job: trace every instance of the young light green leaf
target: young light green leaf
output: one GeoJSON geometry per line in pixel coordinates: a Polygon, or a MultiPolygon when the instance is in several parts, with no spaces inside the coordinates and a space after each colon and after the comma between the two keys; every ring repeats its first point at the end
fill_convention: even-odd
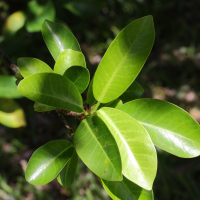
{"type": "Polygon", "coordinates": [[[77,168],[78,162],[78,156],[75,150],[71,158],[67,163],[60,173],[57,177],[58,182],[62,185],[64,189],[66,189],[70,187],[73,183],[74,181],[77,168]]]}
{"type": "Polygon", "coordinates": [[[25,78],[33,74],[46,72],[53,73],[53,71],[47,64],[40,60],[35,58],[23,57],[25,58],[20,58],[17,60],[17,64],[20,70],[20,71],[24,78],[25,78]]]}
{"type": "Polygon", "coordinates": [[[47,143],[36,150],[33,154],[28,163],[27,169],[26,170],[25,177],[28,182],[34,185],[41,185],[46,184],[54,179],[59,173],[70,159],[74,152],[74,149],[73,144],[66,140],[56,140],[47,143]]]}
{"type": "Polygon", "coordinates": [[[107,192],[113,200],[154,200],[153,193],[153,191],[151,190],[149,191],[142,188],[130,181],[125,177],[123,177],[123,181],[108,181],[101,179],[100,180],[103,186],[107,192]]]}
{"type": "Polygon", "coordinates": [[[167,102],[161,100],[151,99],[139,99],[127,103],[117,108],[128,114],[140,123],[148,132],[154,144],[158,147],[170,153],[180,157],[187,158],[195,157],[200,155],[200,127],[198,123],[186,112],[177,106],[167,102]]]}
{"type": "Polygon", "coordinates": [[[56,107],[49,106],[38,102],[35,102],[34,107],[34,111],[38,112],[42,112],[51,111],[56,109],[56,107]]]}
{"type": "Polygon", "coordinates": [[[13,76],[3,75],[5,76],[0,76],[0,98],[22,98],[23,96],[18,92],[16,83],[14,82],[16,82],[16,78],[13,76]]]}
{"type": "Polygon", "coordinates": [[[73,66],[69,68],[68,68],[64,74],[62,75],[72,81],[78,89],[81,95],[84,92],[88,85],[90,80],[90,74],[87,68],[79,66],[73,66]]]}
{"type": "Polygon", "coordinates": [[[0,123],[4,125],[5,126],[12,128],[14,128],[25,127],[26,125],[25,115],[24,114],[23,109],[20,108],[16,110],[11,113],[5,113],[7,112],[0,111],[0,123]]]}
{"type": "Polygon", "coordinates": [[[153,20],[152,16],[148,16],[141,18],[134,21],[124,28],[114,40],[109,47],[102,59],[100,63],[94,76],[93,89],[94,96],[98,101],[102,103],[106,103],[111,101],[119,97],[132,83],[142,68],[152,48],[154,40],[155,35],[154,30],[153,20]]]}
{"type": "Polygon", "coordinates": [[[63,26],[59,24],[51,22],[52,21],[45,20],[42,26],[42,32],[43,38],[47,46],[55,61],[56,61],[58,57],[64,50],[69,49],[77,51],[81,51],[79,44],[75,37],[70,30],[63,26]]]}
{"type": "Polygon", "coordinates": [[[26,24],[26,28],[28,32],[37,32],[41,30],[42,23],[43,23],[45,19],[47,19],[53,21],[54,21],[55,15],[55,10],[54,5],[53,5],[51,0],[47,0],[42,3],[38,3],[40,2],[36,0],[31,0],[33,1],[29,1],[27,5],[28,5],[27,18],[26,24]]]}
{"type": "Polygon", "coordinates": [[[129,101],[131,101],[135,99],[137,99],[141,97],[144,91],[144,90],[141,86],[137,81],[134,81],[129,87],[119,98],[120,99],[124,102],[122,103],[125,103],[129,101]]]}
{"type": "Polygon", "coordinates": [[[93,87],[92,89],[93,85],[93,77],[92,79],[89,86],[87,94],[87,103],[88,103],[90,107],[95,105],[97,101],[96,100],[94,97],[93,92],[93,87]]]}
{"type": "Polygon", "coordinates": [[[97,114],[105,123],[114,137],[119,149],[121,155],[122,163],[122,174],[127,178],[138,185],[145,189],[150,190],[152,189],[152,185],[155,178],[157,167],[157,158],[155,148],[151,140],[149,135],[145,129],[135,120],[127,114],[119,110],[112,108],[104,107],[97,111],[97,114]]]}
{"type": "Polygon", "coordinates": [[[58,74],[50,73],[40,73],[29,76],[19,83],[18,87],[18,91],[24,96],[34,101],[47,105],[58,108],[76,112],[80,113],[83,112],[83,107],[82,109],[83,104],[81,95],[76,87],[71,81],[64,77],[58,74]]]}
{"type": "Polygon", "coordinates": [[[56,63],[55,64],[54,69],[55,73],[57,73],[63,75],[67,69],[71,67],[72,66],[79,66],[86,67],[85,59],[83,54],[81,53],[83,52],[76,51],[69,49],[67,49],[61,53],[57,59],[56,63]]]}
{"type": "Polygon", "coordinates": [[[7,17],[4,24],[2,28],[2,36],[6,39],[10,39],[14,35],[24,26],[26,19],[25,13],[21,11],[17,11],[13,13],[7,17]]]}
{"type": "Polygon", "coordinates": [[[14,100],[10,99],[2,99],[1,97],[0,102],[0,123],[8,127],[13,128],[25,127],[26,126],[26,122],[25,115],[23,110],[14,100]]]}
{"type": "Polygon", "coordinates": [[[100,177],[106,180],[115,181],[122,181],[122,175],[121,170],[122,170],[120,154],[116,143],[113,137],[108,129],[102,120],[97,116],[88,117],[81,122],[74,135],[73,138],[74,145],[77,153],[82,160],[88,167],[92,171],[100,177]]]}

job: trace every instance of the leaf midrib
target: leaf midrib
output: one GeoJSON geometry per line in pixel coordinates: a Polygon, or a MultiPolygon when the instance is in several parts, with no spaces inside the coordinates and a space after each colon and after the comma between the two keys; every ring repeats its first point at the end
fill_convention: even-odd
{"type": "Polygon", "coordinates": [[[127,186],[124,182],[123,180],[122,183],[127,189],[130,193],[131,195],[134,199],[135,200],[137,200],[135,196],[132,192],[127,186]]]}
{"type": "Polygon", "coordinates": [[[99,145],[103,152],[105,156],[109,158],[109,162],[112,166],[113,168],[117,173],[117,174],[122,175],[120,174],[116,171],[116,170],[113,164],[114,163],[112,163],[110,158],[104,150],[99,142],[96,138],[95,135],[94,135],[92,130],[88,124],[86,120],[83,121],[83,122],[86,126],[92,135],[93,137],[96,141],[98,145],[99,145]]]}
{"type": "Polygon", "coordinates": [[[143,27],[145,21],[146,21],[145,19],[142,25],[138,31],[136,35],[136,37],[134,41],[127,51],[127,53],[121,61],[116,69],[116,70],[110,78],[106,86],[103,90],[102,94],[99,98],[100,103],[101,102],[105,95],[105,92],[106,94],[108,87],[112,84],[110,84],[113,80],[115,77],[115,76],[119,70],[119,69],[124,62],[125,58],[126,59],[135,43],[137,38],[138,38],[140,32],[143,27]]]}
{"type": "MultiPolygon", "coordinates": [[[[121,134],[119,130],[114,124],[115,123],[110,123],[113,122],[110,118],[111,117],[107,116],[105,112],[101,110],[97,111],[100,112],[108,121],[118,134],[120,138],[121,139],[123,144],[125,144],[126,147],[128,146],[129,147],[129,146],[126,141],[121,134]]],[[[131,151],[131,154],[138,165],[138,169],[140,169],[142,173],[141,166],[138,164],[137,160],[130,149],[130,148],[127,148],[128,149],[131,151]]],[[[119,150],[120,152],[120,147],[119,150]]]]}
{"type": "MultiPolygon", "coordinates": [[[[63,101],[63,99],[52,95],[48,94],[41,93],[41,92],[34,91],[31,93],[34,93],[46,96],[60,100],[62,100],[63,101]]],[[[75,103],[68,100],[65,100],[64,98],[64,102],[65,101],[68,103],[70,103],[82,109],[83,108],[79,105],[75,103]]],[[[30,91],[25,89],[24,89],[24,91],[30,91]]],[[[49,106],[51,106],[50,104],[49,106]]],[[[39,102],[39,101],[38,100],[38,102],[39,102]]]]}
{"type": "Polygon", "coordinates": [[[154,129],[160,129],[166,132],[169,132],[173,134],[174,135],[176,135],[186,139],[187,140],[192,141],[190,142],[195,143],[199,145],[200,145],[200,143],[197,142],[185,137],[186,136],[180,135],[178,134],[169,130],[163,128],[159,126],[152,125],[147,123],[142,122],[137,120],[139,123],[143,125],[143,124],[147,126],[154,127],[154,129]]]}
{"type": "MultiPolygon", "coordinates": [[[[62,151],[56,156],[47,163],[46,164],[41,166],[41,167],[36,170],[36,171],[31,177],[40,170],[42,167],[43,169],[45,165],[45,168],[49,166],[50,164],[51,163],[63,153],[68,150],[68,149],[72,147],[72,145],[70,145],[70,146],[66,148],[62,151]]],[[[30,182],[31,180],[31,179],[30,177],[30,182]]],[[[66,163],[67,163],[67,162],[66,161],[66,163]]]]}

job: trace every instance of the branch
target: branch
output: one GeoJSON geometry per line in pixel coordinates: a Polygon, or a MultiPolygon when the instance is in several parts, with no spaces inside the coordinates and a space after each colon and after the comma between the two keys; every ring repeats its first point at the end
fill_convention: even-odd
{"type": "Polygon", "coordinates": [[[0,55],[4,61],[8,64],[11,70],[15,73],[16,73],[19,71],[19,67],[18,69],[17,65],[14,64],[10,59],[7,54],[0,49],[0,55]]]}
{"type": "Polygon", "coordinates": [[[70,128],[69,124],[64,117],[63,113],[58,109],[56,109],[56,111],[59,117],[63,122],[65,126],[69,131],[69,132],[71,136],[71,126],[70,128]]]}

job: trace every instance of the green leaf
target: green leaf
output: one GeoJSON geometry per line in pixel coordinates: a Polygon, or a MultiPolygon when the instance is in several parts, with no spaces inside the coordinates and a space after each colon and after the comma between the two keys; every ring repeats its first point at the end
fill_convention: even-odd
{"type": "Polygon", "coordinates": [[[75,37],[70,30],[63,26],[59,24],[51,22],[52,21],[45,20],[42,26],[42,32],[43,38],[48,48],[54,59],[55,60],[57,60],[58,57],[64,50],[69,49],[77,51],[81,51],[79,44],[75,37]]]}
{"type": "Polygon", "coordinates": [[[8,127],[13,128],[25,127],[26,125],[25,115],[23,110],[14,100],[10,99],[0,99],[0,123],[8,127]]]}
{"type": "Polygon", "coordinates": [[[118,98],[120,99],[124,102],[122,103],[125,103],[129,101],[131,101],[135,99],[137,99],[141,97],[144,91],[144,90],[140,85],[140,84],[135,81],[129,86],[129,88],[118,98]]]}
{"type": "Polygon", "coordinates": [[[66,140],[56,140],[47,143],[36,150],[33,154],[28,163],[25,175],[26,180],[30,183],[34,185],[41,185],[46,184],[56,178],[57,176],[66,164],[70,159],[74,152],[74,149],[73,144],[66,140]]]}
{"type": "Polygon", "coordinates": [[[65,189],[69,188],[73,183],[74,181],[77,168],[78,162],[78,156],[75,150],[73,154],[73,155],[69,161],[67,163],[60,173],[57,178],[58,181],[63,187],[65,189]]]}
{"type": "Polygon", "coordinates": [[[113,101],[108,103],[102,104],[101,103],[98,109],[102,108],[103,107],[113,107],[114,108],[123,104],[121,100],[119,99],[117,99],[113,101]]]}
{"type": "Polygon", "coordinates": [[[200,126],[188,113],[177,106],[167,102],[159,100],[153,99],[139,99],[127,103],[117,108],[125,112],[138,121],[148,132],[154,144],[158,147],[170,153],[180,157],[188,158],[195,157],[200,155],[200,126]]]}
{"type": "Polygon", "coordinates": [[[134,21],[124,28],[114,40],[109,47],[102,59],[100,63],[94,76],[93,89],[94,96],[98,101],[102,103],[106,103],[111,101],[119,97],[132,83],[142,68],[152,48],[154,40],[155,35],[154,30],[153,20],[152,16],[148,16],[141,18],[134,21]]]}
{"type": "Polygon", "coordinates": [[[84,92],[88,85],[90,80],[90,74],[87,68],[79,66],[73,66],[69,68],[68,68],[64,74],[63,76],[67,78],[73,82],[76,86],[78,89],[81,95],[84,92]]]}
{"type": "Polygon", "coordinates": [[[121,111],[114,108],[109,108],[105,107],[97,111],[97,114],[105,123],[114,137],[119,149],[121,155],[122,163],[122,174],[127,178],[138,185],[148,190],[152,190],[152,185],[155,178],[157,167],[157,158],[155,149],[149,135],[145,129],[135,120],[127,114],[121,111]]]}
{"type": "Polygon", "coordinates": [[[53,71],[47,64],[40,60],[35,58],[23,57],[25,58],[20,58],[17,60],[17,64],[20,70],[20,71],[24,78],[25,78],[33,74],[46,72],[53,73],[53,71]]]}
{"type": "Polygon", "coordinates": [[[93,87],[92,89],[93,85],[93,77],[92,79],[89,86],[87,94],[87,103],[88,103],[90,107],[95,105],[97,101],[96,100],[94,97],[93,92],[93,87]]]}
{"type": "Polygon", "coordinates": [[[85,59],[83,54],[81,53],[83,52],[76,51],[69,49],[68,49],[64,51],[58,57],[54,67],[54,72],[62,75],[64,74],[66,70],[72,66],[79,66],[86,67],[85,59]]]}
{"type": "Polygon", "coordinates": [[[54,6],[50,0],[43,1],[43,3],[42,3],[38,0],[34,0],[27,3],[28,7],[27,15],[26,28],[28,32],[37,32],[41,30],[42,23],[43,23],[45,19],[47,19],[53,21],[54,21],[55,15],[55,11],[54,6]]]}
{"type": "Polygon", "coordinates": [[[0,98],[22,98],[22,96],[17,90],[16,79],[14,76],[10,76],[4,75],[5,76],[0,76],[0,98]]]}
{"type": "Polygon", "coordinates": [[[94,15],[100,11],[103,7],[102,2],[98,0],[93,1],[89,0],[83,0],[85,1],[79,0],[70,0],[72,1],[67,1],[67,3],[63,6],[75,15],[79,16],[80,17],[89,17],[94,15]]]}
{"type": "Polygon", "coordinates": [[[82,109],[83,104],[81,95],[76,87],[71,81],[64,77],[60,75],[52,73],[38,73],[40,74],[35,74],[28,77],[19,83],[18,87],[18,91],[24,96],[34,101],[47,105],[58,108],[76,112],[80,113],[83,112],[83,107],[82,109]]]}
{"type": "Polygon", "coordinates": [[[42,112],[51,111],[56,109],[56,107],[49,106],[38,102],[35,102],[34,107],[34,111],[38,112],[42,112]]]}
{"type": "Polygon", "coordinates": [[[119,151],[116,143],[113,137],[108,129],[102,120],[96,116],[88,117],[81,122],[74,135],[73,139],[74,145],[78,155],[87,166],[92,171],[98,176],[106,180],[114,181],[118,181],[122,180],[121,167],[121,161],[119,151]]]}
{"type": "Polygon", "coordinates": [[[153,190],[149,191],[142,188],[130,181],[125,177],[123,177],[123,181],[108,181],[101,179],[100,180],[103,186],[107,192],[113,200],[154,200],[153,194],[153,190]]]}

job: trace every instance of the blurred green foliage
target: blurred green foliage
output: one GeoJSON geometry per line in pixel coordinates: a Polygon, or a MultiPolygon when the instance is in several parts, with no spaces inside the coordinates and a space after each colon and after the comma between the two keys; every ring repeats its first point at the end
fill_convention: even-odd
{"type": "MultiPolygon", "coordinates": [[[[143,97],[152,97],[170,101],[187,110],[199,123],[200,121],[200,32],[200,0],[189,1],[185,0],[176,0],[172,1],[162,0],[98,0],[94,1],[90,0],[83,1],[79,0],[58,0],[54,1],[34,0],[30,1],[16,0],[0,1],[0,47],[15,63],[18,57],[34,57],[42,60],[52,67],[54,66],[54,61],[43,41],[40,31],[41,24],[45,18],[58,22],[71,29],[78,40],[85,55],[88,69],[93,73],[108,46],[121,29],[133,20],[150,14],[154,16],[156,38],[152,53],[137,80],[145,90],[143,97]]],[[[17,99],[16,101],[24,110],[27,120],[27,127],[14,129],[0,125],[0,154],[2,162],[0,168],[0,199],[6,200],[57,199],[55,200],[70,199],[77,200],[110,199],[104,191],[96,177],[80,161],[78,166],[76,182],[68,190],[64,190],[55,182],[39,187],[32,186],[25,181],[23,170],[33,151],[48,141],[67,138],[67,131],[61,121],[55,113],[42,115],[43,114],[33,112],[33,102],[26,99],[17,99]]],[[[190,160],[178,158],[158,149],[158,173],[154,185],[154,191],[155,199],[170,200],[195,200],[200,199],[199,184],[200,157],[190,160]]],[[[4,61],[0,60],[0,75],[14,75],[4,61]]]]}

